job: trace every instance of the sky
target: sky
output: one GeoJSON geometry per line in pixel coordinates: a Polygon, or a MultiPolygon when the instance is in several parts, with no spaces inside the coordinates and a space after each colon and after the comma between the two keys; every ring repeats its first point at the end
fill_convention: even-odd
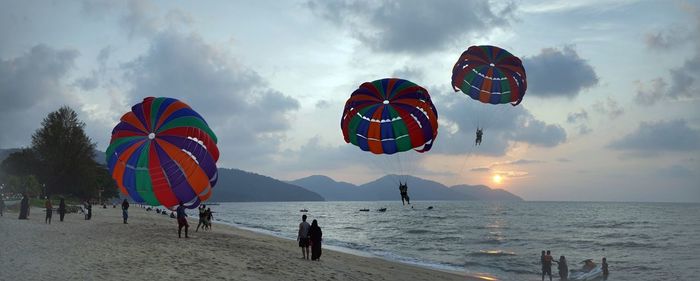
{"type": "Polygon", "coordinates": [[[221,156],[217,166],[242,169],[286,180],[320,174],[359,185],[391,173],[408,173],[448,185],[481,184],[510,191],[528,200],[700,202],[700,12],[700,1],[645,1],[627,0],[549,1],[413,0],[391,1],[350,0],[248,1],[35,1],[0,1],[0,148],[27,147],[44,116],[66,104],[78,112],[88,134],[101,150],[107,149],[112,129],[124,113],[150,95],[179,98],[201,114],[217,135],[221,156]],[[428,89],[439,114],[438,135],[432,150],[422,154],[410,151],[389,156],[377,156],[345,142],[339,125],[345,101],[361,83],[389,77],[408,79],[428,89]],[[451,68],[464,50],[473,45],[496,45],[523,59],[529,85],[523,102],[519,106],[482,104],[451,88],[451,68]],[[482,146],[473,146],[475,127],[485,127],[482,146]]]}

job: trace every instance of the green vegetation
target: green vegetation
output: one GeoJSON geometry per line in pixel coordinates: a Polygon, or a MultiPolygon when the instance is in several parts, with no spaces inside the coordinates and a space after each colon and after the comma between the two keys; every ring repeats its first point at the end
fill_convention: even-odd
{"type": "Polygon", "coordinates": [[[76,112],[68,106],[64,106],[56,111],[49,113],[42,123],[42,127],[36,130],[32,137],[32,146],[10,154],[0,165],[0,184],[4,185],[3,193],[26,193],[30,196],[50,196],[55,199],[59,195],[87,199],[108,198],[117,196],[117,189],[106,167],[97,163],[94,159],[95,143],[86,135],[84,130],[85,124],[79,120],[76,112]]]}

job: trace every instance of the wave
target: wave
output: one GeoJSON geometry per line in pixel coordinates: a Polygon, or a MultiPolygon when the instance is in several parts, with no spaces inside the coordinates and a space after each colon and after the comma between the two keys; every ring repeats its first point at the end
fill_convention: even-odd
{"type": "Polygon", "coordinates": [[[499,257],[502,256],[514,256],[518,255],[513,252],[508,252],[500,250],[481,250],[481,251],[469,253],[468,256],[480,257],[489,256],[499,257]]]}

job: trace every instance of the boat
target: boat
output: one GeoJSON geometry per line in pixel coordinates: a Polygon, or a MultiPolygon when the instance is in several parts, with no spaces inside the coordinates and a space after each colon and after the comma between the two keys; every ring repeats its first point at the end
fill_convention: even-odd
{"type": "Polygon", "coordinates": [[[376,211],[380,212],[384,212],[388,209],[386,208],[381,208],[376,211]]]}
{"type": "Polygon", "coordinates": [[[370,210],[366,208],[365,209],[361,209],[358,211],[363,212],[367,212],[370,210]]]}
{"type": "Polygon", "coordinates": [[[306,209],[301,209],[300,212],[308,212],[308,210],[306,209]]]}
{"type": "Polygon", "coordinates": [[[430,206],[426,209],[428,210],[432,210],[433,208],[433,206],[430,206]]]}

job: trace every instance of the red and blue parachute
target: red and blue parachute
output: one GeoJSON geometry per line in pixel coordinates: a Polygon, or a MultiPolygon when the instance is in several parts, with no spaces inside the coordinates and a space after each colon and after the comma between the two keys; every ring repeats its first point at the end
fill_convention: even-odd
{"type": "Polygon", "coordinates": [[[217,169],[216,165],[219,155],[216,136],[202,117],[186,104],[176,99],[163,97],[149,97],[132,107],[130,112],[123,115],[120,122],[113,128],[110,144],[106,152],[108,168],[122,193],[129,196],[136,202],[152,205],[161,205],[171,209],[183,202],[189,208],[194,208],[211,196],[211,190],[217,182],[217,169]]]}

